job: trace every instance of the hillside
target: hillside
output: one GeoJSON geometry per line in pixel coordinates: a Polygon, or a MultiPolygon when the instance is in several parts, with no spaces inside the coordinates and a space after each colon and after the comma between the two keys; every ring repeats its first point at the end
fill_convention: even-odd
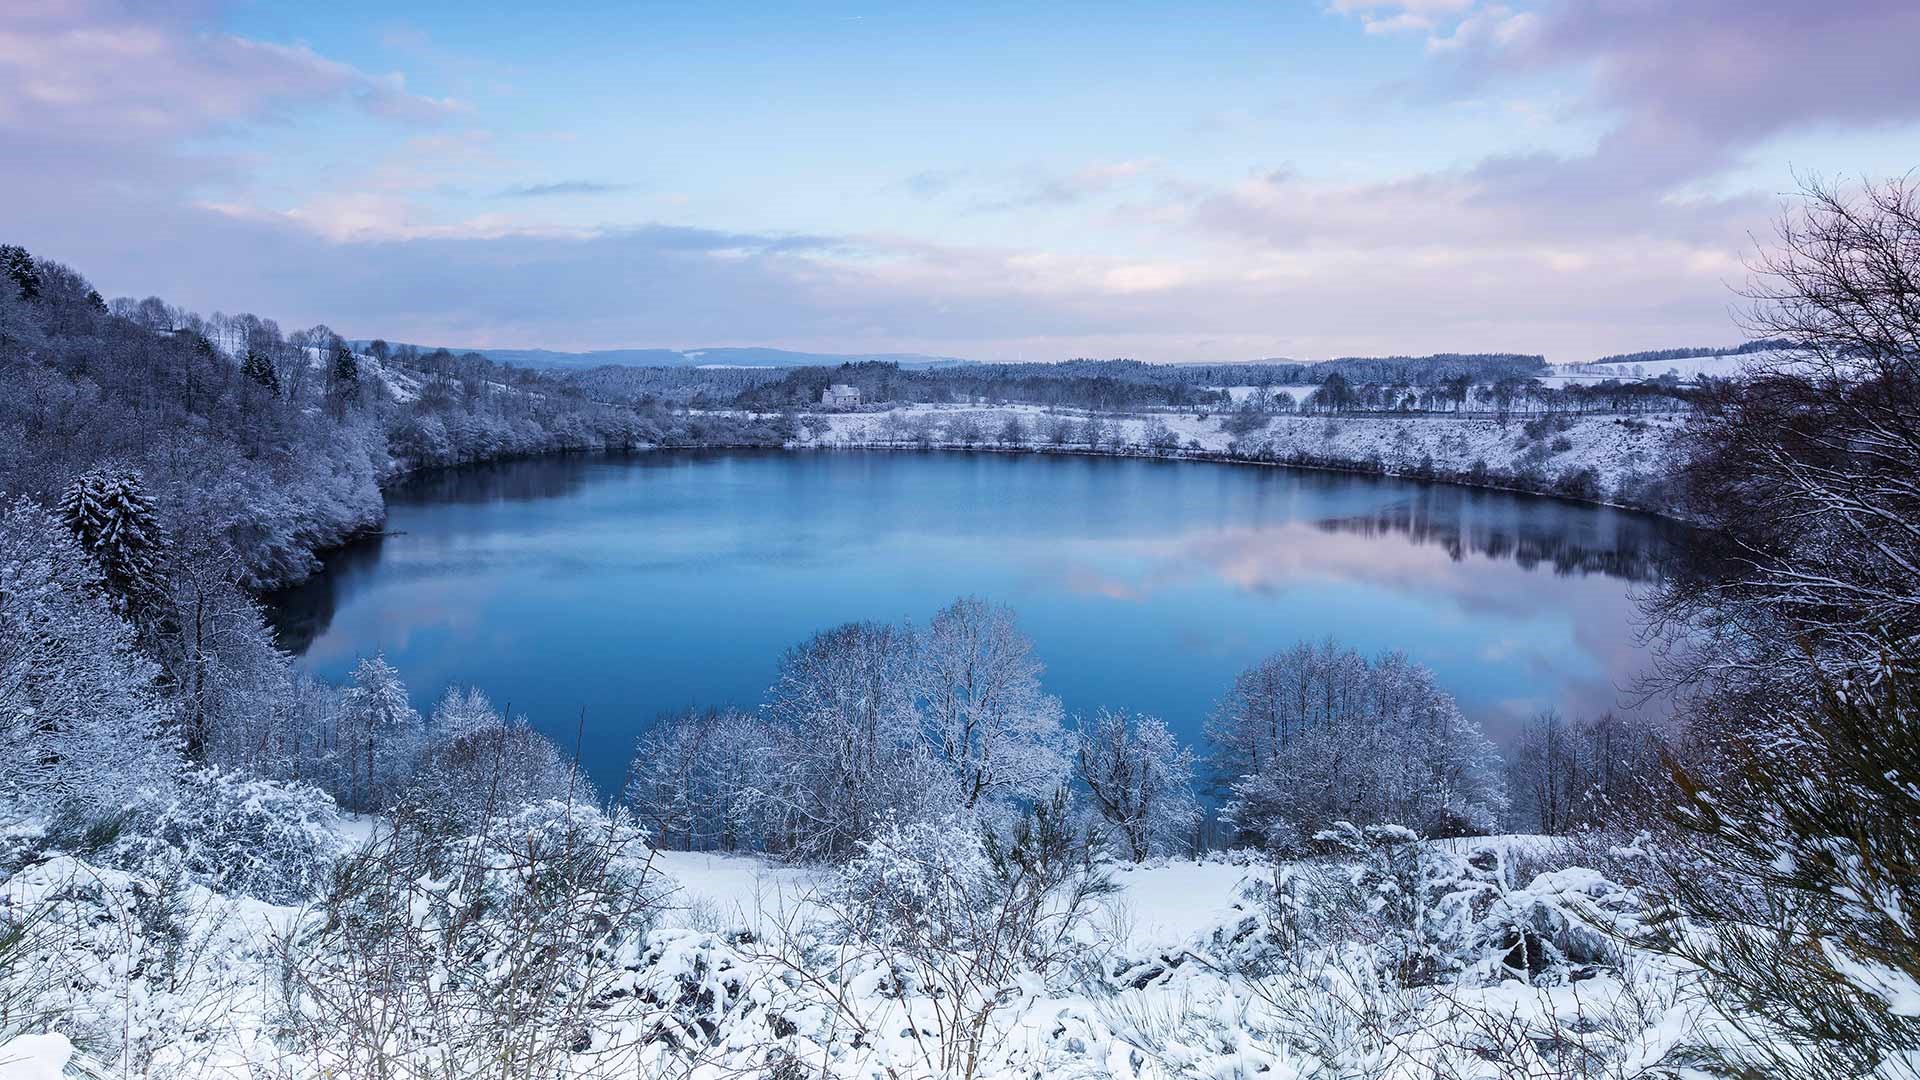
{"type": "Polygon", "coordinates": [[[770,368],[827,367],[849,363],[888,362],[907,368],[927,368],[971,363],[965,359],[904,353],[858,354],[817,353],[761,347],[711,347],[685,350],[641,348],[571,352],[537,349],[507,349],[487,348],[472,350],[494,361],[528,368],[573,371],[607,366],[689,368],[707,367],[770,368]]]}

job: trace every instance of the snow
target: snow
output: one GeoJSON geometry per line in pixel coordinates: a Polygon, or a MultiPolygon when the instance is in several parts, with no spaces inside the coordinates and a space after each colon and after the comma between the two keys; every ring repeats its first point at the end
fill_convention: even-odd
{"type": "Polygon", "coordinates": [[[1671,373],[1688,382],[1703,375],[1720,379],[1741,377],[1751,374],[1758,365],[1776,366],[1788,360],[1787,354],[1777,351],[1762,351],[1754,353],[1612,363],[1580,363],[1556,366],[1555,376],[1542,380],[1550,385],[1553,378],[1585,382],[1598,382],[1610,378],[1626,381],[1653,380],[1671,373]]]}
{"type": "MultiPolygon", "coordinates": [[[[1310,395],[1320,388],[1318,384],[1288,384],[1274,385],[1267,388],[1272,396],[1276,398],[1283,393],[1290,395],[1296,403],[1306,400],[1310,395]]],[[[1210,386],[1203,389],[1225,391],[1234,405],[1246,402],[1258,392],[1260,387],[1253,385],[1210,386]]]]}
{"type": "Polygon", "coordinates": [[[73,1056],[73,1044],[63,1035],[56,1033],[19,1035],[0,1046],[0,1080],[63,1080],[66,1067],[73,1056]]]}
{"type": "MultiPolygon", "coordinates": [[[[1365,1076],[1424,1077],[1497,1022],[1524,1054],[1533,1040],[1586,1031],[1589,1049],[1633,1075],[1696,1040],[1710,1018],[1675,961],[1635,954],[1628,963],[1594,965],[1576,982],[1560,974],[1530,981],[1488,959],[1466,966],[1458,981],[1424,994],[1385,986],[1368,939],[1309,951],[1273,944],[1271,886],[1292,871],[1243,856],[1110,865],[1117,892],[1102,899],[1079,936],[1089,949],[1086,965],[1018,975],[991,1010],[978,1050],[981,1080],[1036,1076],[1312,1075],[1329,1064],[1371,1062],[1365,1076]]],[[[702,1077],[766,1073],[770,1045],[791,1051],[809,1076],[940,1075],[941,999],[899,989],[896,962],[836,944],[817,900],[835,872],[726,853],[655,852],[649,861],[674,887],[608,1014],[638,1033],[669,1027],[703,1051],[699,1066],[676,1064],[674,1043],[651,1041],[640,1050],[652,1071],[702,1077]]],[[[149,886],[130,876],[61,857],[16,874],[4,888],[5,908],[52,902],[80,944],[46,957],[70,1017],[0,1045],[0,1079],[54,1080],[84,1034],[113,1056],[115,1032],[130,1033],[147,1075],[188,1075],[210,1066],[244,1074],[270,1054],[280,964],[274,946],[300,911],[188,889],[181,901],[198,959],[190,977],[162,982],[153,953],[126,950],[125,915],[149,886]]],[[[1591,870],[1560,866],[1491,901],[1481,922],[1452,928],[1464,950],[1518,918],[1596,951],[1613,943],[1587,927],[1590,912],[1632,909],[1633,894],[1591,870]]],[[[1451,860],[1478,846],[1547,852],[1546,837],[1509,836],[1432,843],[1451,860]]],[[[339,826],[345,844],[372,835],[373,819],[352,816],[339,826]]],[[[302,1064],[279,1055],[273,1066],[289,1078],[312,1075],[302,1064]]]]}
{"type": "Polygon", "coordinates": [[[376,815],[353,813],[342,813],[335,822],[335,831],[341,836],[341,850],[344,852],[366,848],[376,838],[384,820],[376,815]]]}
{"type": "Polygon", "coordinates": [[[1174,950],[1220,926],[1233,923],[1244,905],[1242,895],[1253,876],[1263,871],[1224,860],[1201,861],[1157,860],[1137,866],[1125,864],[1116,867],[1113,877],[1121,891],[1100,901],[1115,927],[1124,927],[1129,948],[1137,952],[1174,950]]]}
{"type": "MultiPolygon", "coordinates": [[[[1111,868],[1118,892],[1096,901],[1103,911],[1094,919],[1096,931],[1119,932],[1133,952],[1174,950],[1234,920],[1244,904],[1242,894],[1249,881],[1264,871],[1225,860],[1202,861],[1158,859],[1143,864],[1119,863],[1111,868]]],[[[664,925],[703,929],[745,928],[760,931],[822,915],[821,893],[831,880],[820,870],[774,862],[757,856],[661,851],[654,853],[652,866],[674,882],[664,925]]]]}
{"type": "MultiPolygon", "coordinates": [[[[1442,473],[1466,474],[1482,461],[1488,469],[1512,474],[1533,470],[1546,481],[1590,467],[1604,497],[1620,491],[1623,484],[1669,476],[1677,467],[1673,440],[1685,424],[1685,413],[1652,413],[1633,416],[1593,415],[1566,417],[1566,427],[1530,441],[1522,435],[1527,416],[1517,415],[1504,424],[1494,417],[1435,414],[1385,415],[1274,415],[1263,430],[1237,437],[1223,427],[1226,416],[1193,411],[1125,415],[1097,414],[1130,446],[1119,452],[1147,456],[1143,430],[1153,420],[1165,423],[1182,448],[1178,454],[1262,456],[1285,461],[1292,454],[1394,476],[1413,472],[1426,459],[1442,473]],[[1562,438],[1568,449],[1551,449],[1562,438]]],[[[793,445],[831,447],[894,446],[957,447],[945,437],[944,424],[971,414],[985,435],[968,449],[1000,450],[994,436],[1009,416],[1020,418],[1030,431],[1023,450],[1085,452],[1083,446],[1052,447],[1034,432],[1035,425],[1061,419],[1079,423],[1089,412],[1030,405],[913,405],[854,413],[823,413],[811,418],[826,427],[816,436],[804,424],[793,445]],[[914,423],[934,423],[934,434],[926,443],[900,434],[914,423]]]]}
{"type": "Polygon", "coordinates": [[[673,882],[665,925],[708,930],[743,928],[762,933],[770,927],[819,916],[818,895],[828,881],[818,870],[776,863],[754,856],[672,851],[656,851],[651,865],[673,882]]]}

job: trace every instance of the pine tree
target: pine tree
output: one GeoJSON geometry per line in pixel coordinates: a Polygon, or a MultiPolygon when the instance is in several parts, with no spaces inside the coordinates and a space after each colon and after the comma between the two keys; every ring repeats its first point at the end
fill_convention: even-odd
{"type": "Polygon", "coordinates": [[[359,388],[359,371],[356,357],[346,343],[335,338],[332,347],[332,363],[328,396],[331,410],[336,418],[344,420],[348,404],[357,400],[359,388]]]}
{"type": "Polygon", "coordinates": [[[84,548],[101,566],[107,591],[122,614],[139,625],[157,615],[165,599],[165,559],[168,542],[154,502],[145,489],[139,471],[109,466],[91,470],[67,486],[58,504],[59,515],[84,548]]]}
{"type": "Polygon", "coordinates": [[[333,347],[332,366],[332,378],[346,393],[350,394],[357,389],[359,376],[357,359],[348,346],[343,342],[336,341],[333,347]]]}
{"type": "Polygon", "coordinates": [[[40,296],[41,277],[34,260],[27,250],[17,245],[0,245],[0,272],[4,272],[19,290],[20,300],[35,300],[40,296]]]}
{"type": "Polygon", "coordinates": [[[250,349],[246,353],[241,369],[242,374],[265,388],[271,395],[278,397],[281,392],[278,377],[270,360],[262,354],[250,349]]]}

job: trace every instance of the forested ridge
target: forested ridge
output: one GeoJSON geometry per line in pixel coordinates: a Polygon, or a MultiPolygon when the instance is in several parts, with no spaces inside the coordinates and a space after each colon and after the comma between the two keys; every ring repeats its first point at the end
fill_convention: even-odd
{"type": "Polygon", "coordinates": [[[315,554],[383,521],[381,484],[408,470],[537,453],[676,444],[778,445],[791,431],[746,417],[676,415],[655,404],[602,403],[563,378],[488,361],[480,355],[390,347],[377,339],[358,352],[325,325],[285,332],[272,320],[248,314],[200,316],[154,299],[105,301],[77,271],[8,245],[0,313],[0,492],[51,502],[73,478],[100,467],[138,475],[168,532],[187,540],[182,547],[232,560],[243,583],[258,588],[298,581],[313,569],[315,554]]]}

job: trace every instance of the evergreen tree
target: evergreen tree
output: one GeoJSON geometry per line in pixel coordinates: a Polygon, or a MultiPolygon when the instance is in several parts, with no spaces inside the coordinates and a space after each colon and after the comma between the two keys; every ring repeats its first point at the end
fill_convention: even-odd
{"type": "Polygon", "coordinates": [[[335,338],[331,347],[332,357],[328,394],[331,409],[336,419],[344,419],[348,404],[358,399],[359,383],[359,373],[357,359],[345,342],[335,338]]]}
{"type": "Polygon", "coordinates": [[[278,377],[269,359],[261,353],[249,349],[242,364],[242,374],[259,384],[275,397],[279,397],[280,389],[278,377]]]}
{"type": "Polygon", "coordinates": [[[101,568],[106,589],[119,610],[138,625],[149,620],[159,613],[166,594],[164,570],[167,536],[159,520],[158,511],[137,470],[108,466],[91,470],[71,483],[64,491],[57,507],[62,520],[101,568]]]}
{"type": "Polygon", "coordinates": [[[15,245],[0,245],[0,272],[4,272],[19,290],[21,300],[34,300],[39,297],[42,282],[39,271],[31,254],[22,247],[15,245]]]}
{"type": "Polygon", "coordinates": [[[336,341],[333,346],[332,354],[332,379],[349,395],[357,389],[359,377],[357,359],[351,350],[344,342],[336,341]]]}

